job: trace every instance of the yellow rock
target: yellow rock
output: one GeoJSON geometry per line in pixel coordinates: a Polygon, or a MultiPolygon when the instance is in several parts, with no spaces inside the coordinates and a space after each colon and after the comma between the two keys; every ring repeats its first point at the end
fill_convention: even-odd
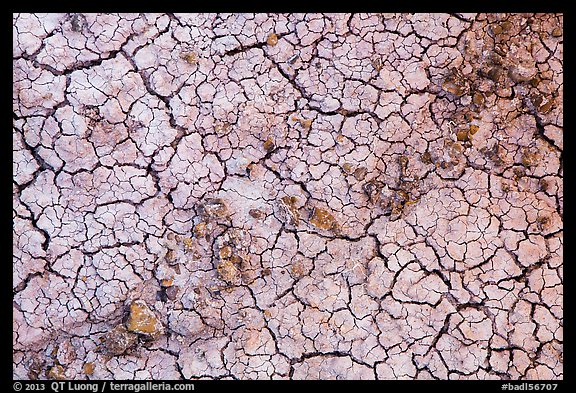
{"type": "Polygon", "coordinates": [[[310,219],[310,224],[318,228],[326,230],[333,230],[337,228],[338,224],[336,220],[332,214],[326,210],[321,208],[314,208],[312,216],[310,219]]]}
{"type": "Polygon", "coordinates": [[[342,165],[342,169],[348,174],[351,174],[354,170],[354,166],[350,163],[347,162],[342,165]]]}
{"type": "Polygon", "coordinates": [[[231,260],[226,259],[217,265],[217,270],[221,279],[228,282],[232,282],[236,281],[236,279],[240,277],[240,272],[231,260]]]}
{"type": "Polygon", "coordinates": [[[66,379],[65,372],[64,368],[60,365],[54,365],[54,366],[50,368],[47,375],[49,379],[53,379],[58,380],[66,379]]]}
{"type": "Polygon", "coordinates": [[[446,80],[442,85],[443,90],[444,90],[452,94],[460,97],[461,96],[465,94],[465,88],[460,84],[454,81],[450,80],[446,80]]]}
{"type": "Polygon", "coordinates": [[[232,247],[226,245],[222,247],[221,247],[219,251],[220,258],[222,259],[226,259],[231,257],[233,253],[232,247]]]}
{"type": "Polygon", "coordinates": [[[312,123],[312,119],[304,119],[306,120],[301,120],[300,123],[304,129],[309,130],[311,127],[312,123]]]}
{"type": "Polygon", "coordinates": [[[463,129],[457,132],[457,140],[460,141],[464,142],[469,140],[469,135],[468,130],[463,129]]]}
{"type": "Polygon", "coordinates": [[[202,222],[201,222],[196,225],[195,226],[193,230],[195,236],[199,238],[202,238],[206,236],[206,223],[202,222]]]}
{"type": "Polygon", "coordinates": [[[181,54],[181,58],[185,60],[188,63],[192,65],[197,64],[199,59],[198,54],[194,52],[184,52],[181,54]]]}
{"type": "Polygon", "coordinates": [[[482,93],[478,92],[474,93],[472,100],[474,104],[479,105],[483,105],[485,101],[485,99],[482,93]]]}
{"type": "Polygon", "coordinates": [[[127,329],[131,332],[153,336],[157,336],[163,333],[163,326],[154,313],[143,300],[134,300],[130,306],[130,314],[127,323],[127,329]]]}
{"type": "MultiPolygon", "coordinates": [[[[193,248],[193,239],[191,238],[184,238],[183,241],[182,241],[186,250],[189,250],[193,248]]],[[[198,225],[200,225],[199,223],[198,225]]]]}
{"type": "Polygon", "coordinates": [[[92,375],[94,371],[94,363],[90,362],[87,362],[84,366],[84,373],[87,375],[92,375]]]}
{"type": "Polygon", "coordinates": [[[272,33],[268,35],[266,43],[271,46],[275,46],[278,42],[278,36],[274,33],[272,33]]]}

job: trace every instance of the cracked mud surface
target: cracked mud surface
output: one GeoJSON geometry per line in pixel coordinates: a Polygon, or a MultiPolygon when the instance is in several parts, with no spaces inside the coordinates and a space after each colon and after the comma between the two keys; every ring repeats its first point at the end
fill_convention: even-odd
{"type": "Polygon", "coordinates": [[[49,379],[563,379],[563,17],[551,14],[281,15],[175,15],[18,14],[13,17],[13,378],[49,379]]]}

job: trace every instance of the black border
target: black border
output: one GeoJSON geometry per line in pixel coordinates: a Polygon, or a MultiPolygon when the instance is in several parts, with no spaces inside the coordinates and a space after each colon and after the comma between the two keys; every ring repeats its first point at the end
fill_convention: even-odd
{"type": "MultiPolygon", "coordinates": [[[[568,128],[568,132],[564,134],[564,146],[571,146],[574,139],[572,128],[565,126],[574,124],[573,112],[576,107],[572,101],[575,93],[573,76],[571,72],[576,61],[572,49],[574,32],[571,13],[567,12],[569,2],[491,1],[467,2],[449,5],[429,2],[418,10],[413,10],[417,3],[380,1],[376,3],[338,2],[334,0],[328,5],[315,3],[311,1],[298,5],[293,2],[279,1],[256,4],[243,1],[238,1],[227,3],[219,1],[201,2],[196,1],[168,4],[164,2],[123,4],[101,2],[54,2],[10,4],[12,12],[6,15],[6,21],[2,24],[7,30],[10,25],[8,19],[15,12],[69,12],[73,10],[83,12],[164,12],[169,7],[172,11],[189,12],[298,12],[437,12],[450,12],[455,9],[459,12],[551,12],[563,14],[564,32],[564,69],[569,71],[564,73],[564,108],[570,108],[564,115],[564,128],[568,128]],[[196,9],[182,9],[191,6],[196,9]]],[[[563,391],[574,383],[572,332],[574,328],[571,301],[572,285],[564,285],[564,317],[563,326],[568,326],[568,343],[564,342],[564,380],[552,381],[518,381],[484,380],[444,381],[440,380],[428,381],[418,380],[398,381],[394,380],[374,381],[236,381],[219,380],[211,381],[202,380],[189,381],[195,385],[194,393],[216,388],[233,389],[268,390],[275,387],[283,387],[309,390],[316,389],[356,388],[367,389],[434,389],[460,392],[464,389],[479,388],[485,391],[502,391],[502,385],[508,383],[519,385],[525,382],[532,383],[551,383],[558,384],[556,391],[563,391]]],[[[6,385],[13,389],[12,350],[12,332],[5,332],[2,336],[2,352],[11,365],[3,368],[6,385]]],[[[5,310],[12,310],[13,292],[6,282],[3,289],[2,305],[5,310]]],[[[563,221],[573,222],[574,212],[570,198],[568,203],[564,203],[563,221]]],[[[45,385],[45,391],[53,391],[49,388],[52,381],[21,381],[25,384],[45,385]]],[[[573,278],[573,268],[570,262],[563,265],[564,277],[573,278]]],[[[11,183],[11,171],[0,172],[7,188],[11,183]]],[[[562,155],[563,170],[571,166],[572,159],[562,155]]],[[[571,230],[564,234],[564,244],[573,244],[571,230]]],[[[6,92],[6,101],[11,96],[7,81],[6,92]]],[[[9,133],[5,132],[6,145],[9,145],[9,133]]],[[[8,40],[11,35],[6,31],[4,37],[8,40]]],[[[11,163],[6,163],[3,168],[11,168],[11,163]]],[[[8,51],[11,46],[8,42],[4,47],[8,51]]],[[[138,383],[144,381],[124,381],[128,383],[138,383]]],[[[102,385],[103,381],[85,381],[93,383],[97,382],[102,385]]],[[[183,381],[164,381],[171,384],[183,381]]],[[[4,62],[12,62],[7,55],[4,62]]],[[[13,277],[12,269],[7,277],[13,277]]],[[[4,197],[11,199],[7,192],[4,197]]],[[[6,208],[6,217],[10,213],[6,208]]],[[[7,261],[3,266],[8,266],[7,261]]],[[[6,107],[12,104],[6,103],[6,107]]]]}

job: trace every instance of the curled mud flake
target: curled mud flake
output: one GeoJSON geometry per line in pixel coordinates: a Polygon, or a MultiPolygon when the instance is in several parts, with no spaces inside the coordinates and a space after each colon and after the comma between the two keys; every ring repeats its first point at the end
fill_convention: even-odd
{"type": "Polygon", "coordinates": [[[91,375],[94,373],[95,367],[94,363],[92,362],[88,362],[84,364],[83,370],[85,375],[91,375]]]}
{"type": "Polygon", "coordinates": [[[470,135],[472,135],[476,134],[479,130],[479,126],[475,125],[470,125],[469,132],[470,135]]]}
{"type": "Polygon", "coordinates": [[[378,200],[380,196],[381,191],[384,187],[383,183],[374,179],[371,180],[366,182],[362,187],[363,190],[369,199],[371,203],[376,203],[378,200]]]}
{"type": "Polygon", "coordinates": [[[277,45],[278,41],[278,36],[274,33],[272,33],[268,35],[266,42],[268,45],[273,47],[273,46],[277,45]]]}
{"type": "Polygon", "coordinates": [[[543,215],[539,215],[537,218],[536,222],[538,230],[542,231],[547,229],[550,223],[551,222],[550,217],[543,215]]]}
{"type": "Polygon", "coordinates": [[[375,71],[380,72],[382,69],[384,65],[381,57],[377,56],[372,58],[371,63],[375,71]]]}
{"type": "Polygon", "coordinates": [[[484,94],[483,94],[480,92],[475,92],[472,97],[472,101],[475,105],[480,106],[481,106],[484,104],[485,100],[484,94]]]}
{"type": "Polygon", "coordinates": [[[135,300],[130,304],[129,315],[126,325],[128,331],[134,333],[141,334],[152,338],[156,338],[163,333],[163,327],[156,315],[143,300],[135,300]]]}
{"type": "Polygon", "coordinates": [[[67,379],[65,373],[64,367],[58,364],[56,364],[50,368],[47,373],[47,378],[53,380],[62,380],[67,379]]]}
{"type": "Polygon", "coordinates": [[[162,287],[168,287],[172,286],[173,282],[173,279],[171,278],[169,279],[162,279],[160,284],[161,284],[162,287]]]}
{"type": "Polygon", "coordinates": [[[315,227],[320,229],[332,231],[338,231],[339,227],[338,223],[332,213],[325,209],[321,208],[315,207],[310,218],[309,223],[315,227]]]}
{"type": "Polygon", "coordinates": [[[538,106],[538,112],[543,113],[541,114],[546,114],[550,112],[554,105],[554,98],[548,98],[542,100],[542,104],[538,106]]]}
{"type": "Polygon", "coordinates": [[[487,71],[486,76],[491,80],[497,83],[501,82],[504,76],[505,72],[503,68],[499,66],[495,66],[493,67],[492,67],[487,71]]]}
{"type": "Polygon", "coordinates": [[[113,356],[119,356],[124,354],[135,346],[138,340],[138,336],[134,333],[130,332],[122,325],[118,325],[103,337],[103,344],[105,352],[113,356]]]}
{"type": "Polygon", "coordinates": [[[368,172],[367,168],[365,167],[360,167],[356,169],[353,174],[355,179],[358,181],[363,181],[366,176],[368,172]]]}

